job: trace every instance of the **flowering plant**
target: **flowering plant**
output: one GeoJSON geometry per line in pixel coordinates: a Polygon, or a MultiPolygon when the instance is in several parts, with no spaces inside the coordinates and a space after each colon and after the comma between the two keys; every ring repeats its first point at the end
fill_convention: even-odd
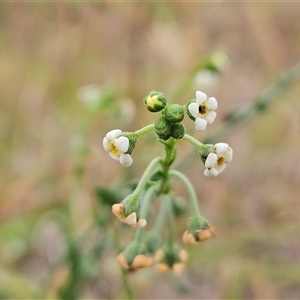
{"type": "Polygon", "coordinates": [[[139,138],[145,134],[154,131],[158,139],[165,147],[165,156],[154,158],[149,164],[133,192],[120,203],[113,204],[112,211],[121,221],[136,228],[136,233],[134,239],[118,257],[118,261],[125,270],[133,270],[148,267],[156,263],[157,269],[162,271],[171,270],[176,273],[184,271],[187,254],[174,243],[174,204],[170,193],[173,177],[181,180],[188,192],[191,206],[191,214],[188,220],[187,229],[183,234],[182,241],[188,245],[193,245],[217,236],[217,229],[208,222],[199,212],[197,196],[193,187],[188,178],[181,171],[170,169],[176,157],[177,143],[181,140],[189,142],[197,149],[200,159],[205,166],[204,175],[208,177],[214,177],[223,172],[227,165],[232,159],[233,152],[227,143],[206,144],[202,143],[187,133],[183,121],[186,114],[195,124],[195,129],[200,132],[204,131],[208,125],[213,123],[216,117],[217,101],[214,97],[209,97],[201,91],[196,91],[195,98],[185,105],[175,104],[170,104],[163,93],[152,90],[143,100],[148,110],[152,113],[160,113],[160,115],[154,122],[134,132],[123,132],[119,129],[110,130],[103,139],[103,146],[111,158],[118,161],[125,167],[129,167],[133,164],[132,154],[139,138]],[[162,208],[159,212],[156,224],[147,234],[143,241],[142,230],[147,224],[147,218],[150,200],[155,197],[160,197],[162,208]],[[160,247],[160,231],[166,215],[168,220],[168,236],[167,243],[160,247]]]}

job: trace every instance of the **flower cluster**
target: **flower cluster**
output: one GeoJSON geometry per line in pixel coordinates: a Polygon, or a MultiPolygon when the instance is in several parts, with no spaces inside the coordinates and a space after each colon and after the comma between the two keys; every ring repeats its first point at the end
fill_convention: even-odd
{"type": "Polygon", "coordinates": [[[177,247],[173,242],[173,238],[168,237],[168,243],[160,248],[160,235],[161,223],[164,218],[168,219],[169,236],[173,235],[173,224],[174,209],[169,200],[168,195],[171,188],[171,177],[176,177],[183,182],[189,194],[191,205],[191,215],[188,221],[187,230],[183,233],[182,240],[186,245],[195,245],[203,241],[213,238],[217,235],[217,229],[206,221],[199,213],[196,194],[187,177],[180,172],[169,168],[176,158],[176,144],[181,140],[187,141],[197,148],[201,160],[205,167],[204,175],[208,177],[214,177],[223,172],[227,165],[232,160],[233,152],[227,143],[203,144],[193,137],[186,133],[186,129],[182,122],[186,114],[193,121],[196,131],[203,132],[209,124],[213,123],[217,115],[216,110],[218,106],[217,100],[213,97],[209,97],[201,91],[196,91],[195,98],[184,105],[169,103],[162,92],[152,91],[142,100],[150,113],[158,113],[159,115],[154,122],[134,132],[123,132],[119,129],[115,129],[107,133],[103,140],[103,147],[113,159],[119,161],[123,166],[128,167],[134,162],[131,155],[139,138],[148,132],[155,131],[159,141],[165,146],[165,157],[155,157],[145,170],[133,192],[120,203],[115,203],[112,207],[112,212],[121,221],[136,228],[136,235],[133,242],[118,256],[118,261],[125,270],[134,270],[156,265],[157,270],[162,271],[170,270],[176,273],[180,273],[184,270],[187,259],[186,251],[177,247]],[[168,210],[161,210],[158,217],[159,221],[149,236],[148,243],[142,241],[141,231],[147,224],[148,203],[153,196],[161,197],[165,205],[169,205],[168,210]]]}

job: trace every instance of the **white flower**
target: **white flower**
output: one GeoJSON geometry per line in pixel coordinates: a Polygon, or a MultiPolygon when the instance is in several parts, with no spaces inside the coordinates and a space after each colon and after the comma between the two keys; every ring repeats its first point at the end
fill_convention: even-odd
{"type": "Polygon", "coordinates": [[[214,111],[217,107],[217,100],[213,97],[208,98],[206,94],[200,91],[196,91],[196,102],[193,102],[188,105],[188,109],[190,113],[195,120],[195,128],[196,130],[201,132],[205,130],[207,125],[207,124],[211,124],[215,120],[217,113],[214,111]]]}
{"type": "Polygon", "coordinates": [[[211,176],[216,176],[222,172],[226,167],[227,163],[231,161],[232,160],[233,152],[231,148],[225,143],[218,143],[216,144],[215,145],[215,150],[208,155],[206,160],[205,163],[205,168],[204,175],[208,177],[211,176]]]}
{"type": "Polygon", "coordinates": [[[103,140],[103,146],[105,150],[109,152],[110,157],[114,159],[114,160],[118,160],[123,166],[128,167],[132,164],[133,161],[130,154],[126,153],[128,151],[129,147],[129,140],[128,138],[124,136],[119,136],[123,133],[120,129],[116,129],[107,133],[103,140]]]}

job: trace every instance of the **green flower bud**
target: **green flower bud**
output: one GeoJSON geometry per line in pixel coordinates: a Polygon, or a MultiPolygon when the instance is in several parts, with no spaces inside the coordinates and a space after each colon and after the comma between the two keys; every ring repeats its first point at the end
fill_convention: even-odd
{"type": "Polygon", "coordinates": [[[166,104],[167,106],[167,101],[163,93],[155,91],[151,91],[148,96],[145,97],[144,100],[143,100],[146,105],[148,110],[151,112],[158,112],[165,108],[166,104]]]}
{"type": "Polygon", "coordinates": [[[183,124],[181,123],[174,123],[176,124],[172,124],[171,132],[171,136],[176,139],[182,139],[185,133],[185,128],[183,124]]]}
{"type": "Polygon", "coordinates": [[[183,120],[184,116],[184,110],[182,106],[178,104],[171,104],[166,106],[162,113],[165,119],[172,123],[175,123],[180,122],[183,120]]]}
{"type": "Polygon", "coordinates": [[[128,154],[131,154],[133,151],[135,147],[137,141],[137,137],[132,133],[130,132],[122,132],[121,136],[123,136],[127,138],[128,138],[129,142],[129,146],[127,151],[124,153],[128,154]]]}
{"type": "Polygon", "coordinates": [[[171,137],[171,130],[172,126],[171,125],[164,117],[161,117],[155,121],[154,125],[155,131],[157,135],[160,139],[167,140],[171,137]]]}
{"type": "Polygon", "coordinates": [[[208,156],[211,152],[214,152],[214,145],[210,144],[205,144],[203,145],[198,149],[198,153],[203,164],[205,164],[205,162],[208,156]]]}

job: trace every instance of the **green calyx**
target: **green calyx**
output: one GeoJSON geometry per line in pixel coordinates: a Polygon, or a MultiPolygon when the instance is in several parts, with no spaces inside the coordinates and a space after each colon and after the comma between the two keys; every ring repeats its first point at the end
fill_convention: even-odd
{"type": "Polygon", "coordinates": [[[208,156],[211,152],[214,152],[214,145],[210,144],[203,144],[205,145],[201,145],[199,149],[198,147],[198,153],[203,164],[205,164],[205,162],[208,156]]]}
{"type": "MultiPolygon", "coordinates": [[[[195,117],[190,113],[189,109],[186,110],[186,112],[189,118],[193,121],[195,121],[195,117]]],[[[192,101],[191,101],[187,104],[187,108],[189,108],[188,107],[191,103],[195,103],[196,102],[194,98],[192,101]]]]}
{"type": "Polygon", "coordinates": [[[129,141],[129,147],[126,153],[129,154],[131,154],[133,151],[135,147],[137,141],[137,137],[133,133],[129,132],[123,132],[121,136],[127,137],[129,141]]]}
{"type": "Polygon", "coordinates": [[[201,229],[205,229],[209,228],[209,224],[207,220],[206,220],[200,216],[196,216],[198,217],[190,217],[188,221],[188,231],[193,234],[193,235],[196,240],[200,240],[199,239],[197,235],[196,231],[201,229]]]}
{"type": "Polygon", "coordinates": [[[148,96],[146,96],[143,100],[146,105],[148,110],[151,112],[158,112],[165,108],[165,107],[167,104],[167,100],[164,95],[163,93],[155,91],[151,91],[148,96]]]}
{"type": "Polygon", "coordinates": [[[124,255],[127,261],[128,265],[131,265],[135,257],[140,254],[144,254],[145,250],[145,248],[143,244],[134,241],[129,245],[128,245],[124,251],[124,255]]]}
{"type": "Polygon", "coordinates": [[[181,261],[178,247],[177,247],[174,245],[167,245],[163,248],[164,254],[163,262],[164,260],[166,264],[167,264],[172,268],[175,263],[181,261]]]}
{"type": "Polygon", "coordinates": [[[162,114],[166,120],[172,123],[177,123],[182,121],[184,117],[184,109],[181,105],[177,104],[168,104],[162,112],[162,114]]]}
{"type": "Polygon", "coordinates": [[[130,193],[122,202],[122,203],[124,206],[124,216],[126,217],[130,215],[130,214],[134,212],[136,213],[137,221],[139,220],[140,216],[140,212],[141,206],[140,199],[138,196],[131,194],[130,193]]]}

